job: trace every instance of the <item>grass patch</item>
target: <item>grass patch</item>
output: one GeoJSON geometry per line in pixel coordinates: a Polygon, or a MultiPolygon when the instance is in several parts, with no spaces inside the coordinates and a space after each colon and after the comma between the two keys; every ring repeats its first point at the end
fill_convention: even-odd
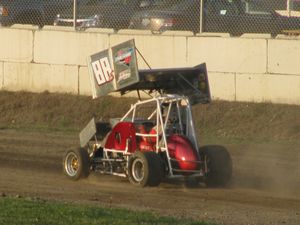
{"type": "Polygon", "coordinates": [[[55,127],[49,126],[46,124],[23,124],[17,125],[1,124],[0,122],[0,130],[14,130],[20,132],[31,132],[50,133],[55,133],[74,134],[78,134],[81,130],[80,128],[74,127],[58,127],[60,126],[55,127]]]}
{"type": "MultiPolygon", "coordinates": [[[[46,92],[37,94],[26,92],[12,92],[0,91],[0,129],[16,129],[26,131],[54,131],[71,133],[80,131],[90,120],[93,116],[97,120],[107,121],[111,118],[122,117],[129,109],[131,104],[136,102],[137,99],[131,98],[117,98],[109,96],[99,98],[94,100],[88,96],[82,96],[66,94],[50,93],[46,92]]],[[[193,107],[193,113],[195,128],[201,142],[205,138],[220,140],[230,140],[236,143],[256,141],[261,142],[279,141],[283,142],[296,141],[300,140],[300,122],[299,118],[300,110],[300,106],[265,103],[232,102],[218,101],[214,101],[210,104],[198,104],[193,107]]]]}
{"type": "Polygon", "coordinates": [[[259,144],[265,144],[270,143],[275,144],[290,144],[295,143],[300,144],[300,140],[288,139],[278,139],[267,136],[258,136],[260,135],[255,136],[251,136],[247,137],[242,135],[230,136],[220,136],[216,133],[212,132],[208,133],[203,133],[199,135],[198,136],[198,142],[202,145],[217,144],[221,145],[228,144],[250,144],[254,143],[259,144]]]}
{"type": "Polygon", "coordinates": [[[104,208],[69,204],[65,203],[51,202],[38,200],[20,199],[6,197],[0,199],[0,224],[12,225],[13,224],[19,225],[24,224],[28,224],[32,225],[37,224],[50,225],[64,225],[68,224],[77,225],[82,225],[86,224],[90,225],[97,224],[131,225],[135,224],[139,225],[144,224],[158,225],[169,224],[212,225],[211,223],[201,222],[185,219],[178,219],[170,217],[160,217],[148,212],[135,212],[123,209],[104,208]]]}

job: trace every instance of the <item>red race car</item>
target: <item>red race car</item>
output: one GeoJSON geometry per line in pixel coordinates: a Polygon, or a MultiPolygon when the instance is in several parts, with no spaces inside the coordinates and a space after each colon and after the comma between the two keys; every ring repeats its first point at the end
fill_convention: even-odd
{"type": "Polygon", "coordinates": [[[122,118],[110,119],[109,123],[96,123],[94,117],[80,134],[80,148],[67,151],[63,159],[63,171],[70,179],[77,180],[82,177],[87,177],[91,171],[127,177],[132,184],[139,186],[158,186],[164,178],[179,178],[192,179],[198,182],[202,181],[208,186],[224,186],[229,182],[232,172],[232,163],[230,155],[224,147],[216,145],[199,146],[194,126],[191,108],[194,103],[209,103],[210,95],[205,63],[195,67],[189,68],[150,70],[143,70],[138,72],[138,82],[124,86],[116,91],[125,92],[135,90],[146,90],[152,93],[152,97],[147,99],[137,101],[122,118]]]}

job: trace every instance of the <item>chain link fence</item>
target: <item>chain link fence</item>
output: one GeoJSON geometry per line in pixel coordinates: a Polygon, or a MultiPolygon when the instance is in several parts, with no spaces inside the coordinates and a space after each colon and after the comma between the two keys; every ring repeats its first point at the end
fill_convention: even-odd
{"type": "Polygon", "coordinates": [[[296,32],[300,32],[300,0],[13,0],[0,0],[0,26],[9,26],[16,23],[27,24],[35,24],[41,27],[45,25],[66,26],[73,26],[75,29],[80,30],[92,27],[120,29],[137,29],[150,30],[154,33],[161,33],[167,30],[186,30],[194,33],[209,32],[220,32],[238,36],[244,33],[270,33],[274,35],[281,33],[296,32]]]}

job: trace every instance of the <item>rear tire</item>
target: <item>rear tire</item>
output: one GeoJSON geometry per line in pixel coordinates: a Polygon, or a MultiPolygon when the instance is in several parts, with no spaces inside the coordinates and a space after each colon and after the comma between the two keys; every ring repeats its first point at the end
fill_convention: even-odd
{"type": "Polygon", "coordinates": [[[148,186],[158,186],[160,183],[162,179],[163,167],[162,161],[159,155],[154,152],[142,152],[138,151],[131,156],[128,163],[128,178],[131,183],[137,186],[143,187],[148,186]]]}
{"type": "Polygon", "coordinates": [[[199,149],[201,154],[202,154],[207,170],[204,179],[205,184],[209,187],[222,187],[226,186],[229,182],[231,178],[232,174],[232,161],[230,155],[225,147],[221,146],[213,145],[209,146],[204,146],[199,149]]]}
{"type": "Polygon", "coordinates": [[[77,180],[81,178],[84,178],[88,176],[90,171],[90,162],[89,158],[88,153],[85,149],[81,148],[67,150],[63,158],[63,171],[66,176],[70,179],[73,180],[77,180]]]}

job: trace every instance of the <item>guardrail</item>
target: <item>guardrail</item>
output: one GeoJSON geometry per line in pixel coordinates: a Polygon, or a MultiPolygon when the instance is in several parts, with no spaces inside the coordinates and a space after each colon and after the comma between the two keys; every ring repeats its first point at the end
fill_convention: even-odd
{"type": "MultiPolygon", "coordinates": [[[[300,104],[300,66],[298,62],[300,57],[300,38],[282,36],[272,39],[270,35],[252,34],[245,34],[240,38],[232,38],[227,34],[204,34],[195,36],[190,32],[166,32],[161,35],[153,35],[147,31],[121,30],[117,33],[108,29],[88,29],[83,32],[75,32],[72,27],[61,27],[61,28],[45,26],[42,30],[37,27],[15,25],[11,28],[0,28],[0,43],[13,43],[3,45],[0,54],[0,89],[16,91],[25,90],[35,92],[41,92],[47,90],[51,92],[65,92],[69,93],[91,95],[91,91],[86,60],[87,56],[134,38],[136,45],[152,68],[160,68],[194,66],[203,62],[207,63],[208,74],[213,99],[220,99],[232,101],[252,101],[259,102],[264,101],[289,104],[300,104]]],[[[148,68],[146,64],[138,57],[138,69],[148,68]]]]}

